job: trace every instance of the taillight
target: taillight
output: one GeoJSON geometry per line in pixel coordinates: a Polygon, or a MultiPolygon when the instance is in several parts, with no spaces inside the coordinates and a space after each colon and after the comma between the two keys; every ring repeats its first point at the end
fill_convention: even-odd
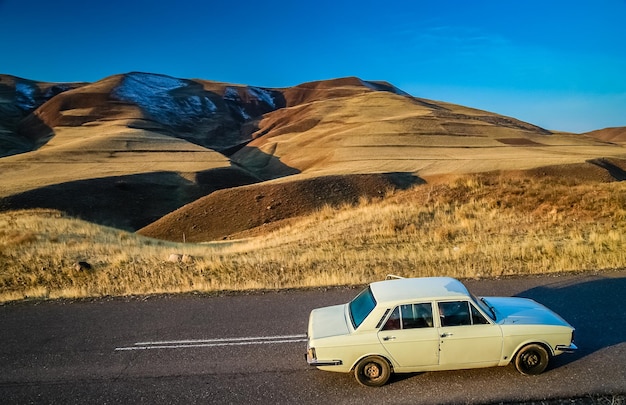
{"type": "Polygon", "coordinates": [[[313,360],[317,359],[316,358],[316,353],[315,348],[311,347],[307,349],[307,355],[308,359],[313,360]]]}

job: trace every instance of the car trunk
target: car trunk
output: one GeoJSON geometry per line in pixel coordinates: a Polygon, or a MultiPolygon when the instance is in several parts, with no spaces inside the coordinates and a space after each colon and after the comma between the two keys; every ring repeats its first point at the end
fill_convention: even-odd
{"type": "Polygon", "coordinates": [[[309,338],[314,339],[332,336],[343,335],[350,333],[350,331],[346,317],[346,308],[347,304],[343,304],[315,309],[311,312],[309,321],[308,330],[309,338]]]}

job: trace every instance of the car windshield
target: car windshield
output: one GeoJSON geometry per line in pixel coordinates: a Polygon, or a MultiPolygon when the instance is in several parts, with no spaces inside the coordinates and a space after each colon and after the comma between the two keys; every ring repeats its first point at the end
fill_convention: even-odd
{"type": "Polygon", "coordinates": [[[472,294],[471,296],[475,304],[481,308],[483,312],[487,314],[493,321],[496,321],[496,315],[494,309],[482,298],[478,298],[472,294]]]}
{"type": "Polygon", "coordinates": [[[356,296],[349,304],[349,310],[350,316],[354,329],[357,329],[365,319],[376,306],[376,301],[369,287],[356,296]]]}

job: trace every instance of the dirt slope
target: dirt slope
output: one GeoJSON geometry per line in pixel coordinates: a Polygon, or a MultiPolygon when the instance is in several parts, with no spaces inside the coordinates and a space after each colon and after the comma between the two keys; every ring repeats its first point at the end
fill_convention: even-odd
{"type": "Polygon", "coordinates": [[[165,240],[198,242],[235,236],[240,237],[246,233],[271,230],[271,224],[279,224],[286,220],[307,214],[326,205],[337,206],[344,204],[355,204],[361,197],[374,198],[383,197],[387,190],[406,188],[414,184],[422,183],[421,179],[403,173],[391,173],[387,174],[353,175],[320,177],[283,183],[264,183],[235,188],[220,190],[197,200],[165,216],[137,232],[143,235],[165,240]]]}

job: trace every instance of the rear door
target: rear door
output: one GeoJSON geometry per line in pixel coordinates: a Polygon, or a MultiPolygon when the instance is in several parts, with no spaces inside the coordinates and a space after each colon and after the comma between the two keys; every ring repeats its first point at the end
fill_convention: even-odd
{"type": "Polygon", "coordinates": [[[439,361],[439,333],[433,322],[433,308],[431,302],[402,305],[395,307],[378,333],[378,337],[381,343],[396,363],[402,367],[412,367],[437,365],[439,361]]]}

